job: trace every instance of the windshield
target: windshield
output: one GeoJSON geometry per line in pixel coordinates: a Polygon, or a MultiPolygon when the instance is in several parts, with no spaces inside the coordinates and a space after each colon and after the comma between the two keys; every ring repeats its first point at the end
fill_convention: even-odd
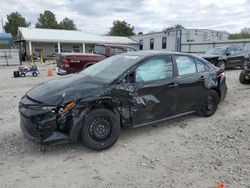
{"type": "Polygon", "coordinates": [[[104,46],[96,45],[94,49],[94,53],[97,54],[105,55],[105,47],[104,46]]]}
{"type": "Polygon", "coordinates": [[[106,59],[95,64],[80,72],[81,75],[91,76],[92,78],[102,82],[110,83],[112,82],[120,76],[121,74],[132,66],[136,64],[137,62],[143,58],[143,56],[130,55],[124,54],[119,54],[106,59]]]}
{"type": "Polygon", "coordinates": [[[226,53],[227,47],[220,47],[216,48],[213,48],[207,51],[205,54],[212,55],[224,55],[226,53]]]}

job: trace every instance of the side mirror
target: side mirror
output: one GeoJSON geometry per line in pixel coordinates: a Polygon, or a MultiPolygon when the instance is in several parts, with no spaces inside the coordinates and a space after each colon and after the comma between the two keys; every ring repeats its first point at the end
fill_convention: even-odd
{"type": "Polygon", "coordinates": [[[230,52],[227,52],[226,55],[227,56],[231,55],[230,52]]]}

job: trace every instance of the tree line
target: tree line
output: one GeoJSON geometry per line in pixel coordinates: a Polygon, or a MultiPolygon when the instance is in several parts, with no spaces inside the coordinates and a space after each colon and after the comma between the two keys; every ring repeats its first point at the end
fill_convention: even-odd
{"type": "MultiPolygon", "coordinates": [[[[62,21],[58,22],[54,13],[49,10],[45,10],[45,12],[40,14],[35,25],[36,28],[58,29],[71,30],[77,30],[77,28],[73,20],[69,19],[70,18],[65,17],[62,21]]],[[[14,38],[16,38],[18,27],[28,27],[32,24],[19,13],[17,12],[13,12],[8,15],[7,16],[7,21],[4,26],[4,28],[7,33],[11,33],[14,38]]],[[[135,35],[134,28],[134,26],[132,26],[128,23],[126,21],[114,20],[109,30],[105,35],[114,36],[130,36],[135,35]]],[[[244,28],[238,33],[230,34],[228,39],[239,39],[250,38],[250,28],[244,28]]],[[[171,27],[166,28],[162,31],[168,31],[174,29],[182,29],[186,28],[179,24],[176,25],[171,27]]],[[[141,32],[137,33],[140,34],[144,34],[141,32]]]]}
{"type": "MultiPolygon", "coordinates": [[[[37,22],[35,25],[36,28],[58,29],[73,30],[77,30],[77,28],[73,20],[70,19],[66,17],[61,21],[59,23],[57,20],[54,13],[48,10],[45,10],[44,13],[41,13],[38,18],[37,22]]],[[[28,27],[32,24],[27,20],[18,12],[13,12],[8,15],[7,16],[7,21],[4,26],[4,28],[5,32],[10,33],[11,33],[14,38],[16,38],[18,27],[28,27]]]]}
{"type": "Polygon", "coordinates": [[[241,30],[239,33],[230,34],[229,36],[229,39],[241,39],[250,38],[250,28],[244,28],[242,29],[241,30]]]}

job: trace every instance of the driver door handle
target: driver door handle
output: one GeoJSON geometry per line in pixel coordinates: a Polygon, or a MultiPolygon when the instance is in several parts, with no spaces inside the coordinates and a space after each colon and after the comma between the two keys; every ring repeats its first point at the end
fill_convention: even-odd
{"type": "Polygon", "coordinates": [[[198,79],[201,80],[205,80],[205,78],[206,77],[202,76],[198,79]]]}
{"type": "Polygon", "coordinates": [[[169,86],[169,88],[173,88],[178,86],[180,84],[176,83],[171,83],[169,86]]]}

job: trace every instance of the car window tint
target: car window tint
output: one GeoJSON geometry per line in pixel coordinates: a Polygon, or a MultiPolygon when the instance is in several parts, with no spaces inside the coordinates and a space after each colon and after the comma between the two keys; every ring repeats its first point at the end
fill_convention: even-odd
{"type": "Polygon", "coordinates": [[[125,52],[123,48],[112,47],[112,55],[116,55],[122,53],[124,53],[125,52]]]}
{"type": "Polygon", "coordinates": [[[146,82],[160,80],[172,77],[173,75],[173,69],[171,57],[169,56],[163,57],[163,56],[161,57],[155,57],[148,60],[143,64],[139,66],[136,70],[136,82],[146,82]]]}
{"type": "Polygon", "coordinates": [[[196,73],[196,66],[193,58],[192,58],[185,56],[176,56],[176,62],[178,70],[179,75],[185,75],[189,74],[196,73]]]}
{"type": "Polygon", "coordinates": [[[229,55],[235,55],[236,53],[235,48],[230,48],[228,52],[229,52],[229,55]]]}
{"type": "Polygon", "coordinates": [[[235,51],[236,54],[241,54],[242,52],[240,48],[236,48],[235,51]]]}
{"type": "Polygon", "coordinates": [[[135,49],[128,47],[127,49],[128,53],[130,51],[137,51],[135,49]]]}
{"type": "Polygon", "coordinates": [[[204,72],[206,69],[204,63],[203,63],[197,59],[195,59],[197,70],[197,72],[204,72]]]}

